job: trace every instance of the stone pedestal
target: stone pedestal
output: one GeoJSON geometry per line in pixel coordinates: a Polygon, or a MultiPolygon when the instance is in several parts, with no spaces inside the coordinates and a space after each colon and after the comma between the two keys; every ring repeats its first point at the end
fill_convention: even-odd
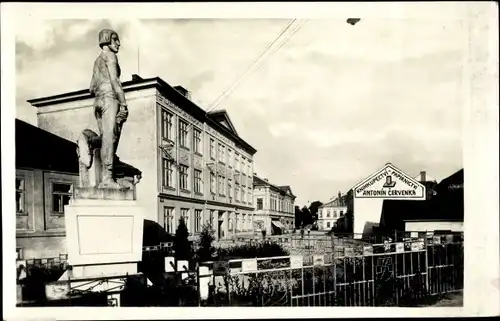
{"type": "Polygon", "coordinates": [[[142,238],[144,215],[141,209],[131,195],[132,191],[128,190],[124,191],[86,188],[76,188],[72,199],[65,209],[66,234],[68,251],[68,262],[72,267],[101,264],[110,264],[135,263],[140,261],[142,257],[142,238]]]}
{"type": "MultiPolygon", "coordinates": [[[[134,190],[121,190],[103,189],[92,187],[75,188],[70,204],[65,207],[65,218],[68,255],[68,263],[71,267],[58,281],[70,281],[70,287],[90,288],[87,291],[110,291],[110,295],[119,292],[123,287],[127,275],[137,274],[137,264],[142,258],[142,247],[144,216],[142,208],[136,204],[134,190]],[[122,282],[123,286],[116,286],[112,290],[107,287],[108,281],[93,288],[90,281],[100,279],[115,279],[115,285],[122,282]]],[[[117,297],[113,295],[113,302],[119,304],[117,297]]]]}

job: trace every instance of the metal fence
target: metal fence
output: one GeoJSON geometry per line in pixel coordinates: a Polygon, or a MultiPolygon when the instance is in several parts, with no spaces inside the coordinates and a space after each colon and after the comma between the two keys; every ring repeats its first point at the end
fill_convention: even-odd
{"type": "Polygon", "coordinates": [[[228,262],[207,262],[203,271],[199,273],[200,301],[203,305],[222,306],[411,306],[421,304],[434,295],[457,291],[463,288],[463,242],[429,243],[425,240],[415,242],[367,245],[362,253],[349,252],[349,256],[337,257],[330,255],[295,256],[251,259],[247,260],[232,260],[228,262]]]}

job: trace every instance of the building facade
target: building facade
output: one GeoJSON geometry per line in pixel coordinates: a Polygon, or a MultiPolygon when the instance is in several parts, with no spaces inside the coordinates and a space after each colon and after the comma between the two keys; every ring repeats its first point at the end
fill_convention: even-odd
{"type": "MultiPolygon", "coordinates": [[[[160,78],[143,79],[135,74],[132,80],[122,83],[124,89],[130,115],[124,126],[117,153],[121,160],[141,170],[143,178],[136,188],[137,203],[144,208],[146,219],[160,224],[169,233],[174,234],[180,218],[184,218],[191,236],[195,237],[201,231],[204,224],[211,224],[218,238],[228,238],[241,231],[251,231],[253,224],[253,160],[256,150],[238,135],[227,113],[223,110],[206,112],[190,100],[190,93],[180,86],[172,87],[160,78]]],[[[40,128],[71,141],[76,141],[78,135],[83,129],[88,128],[98,132],[93,112],[93,100],[87,89],[50,97],[34,99],[29,101],[37,110],[38,124],[40,128]]]]}
{"type": "Polygon", "coordinates": [[[76,144],[49,133],[23,121],[16,119],[15,124],[16,136],[15,140],[16,166],[15,196],[16,200],[16,249],[18,253],[18,259],[54,257],[67,253],[64,223],[64,206],[68,204],[71,196],[73,186],[78,183],[78,164],[76,154],[76,144]]]}
{"type": "Polygon", "coordinates": [[[347,212],[347,206],[346,197],[339,192],[338,196],[333,200],[322,205],[318,209],[318,229],[328,231],[332,229],[337,224],[337,220],[344,216],[347,212]]]}
{"type": "Polygon", "coordinates": [[[253,179],[254,199],[255,208],[254,221],[254,229],[259,230],[265,230],[268,235],[283,233],[294,228],[295,212],[295,208],[294,204],[296,197],[289,186],[280,186],[272,184],[266,179],[260,178],[255,174],[253,179]]]}

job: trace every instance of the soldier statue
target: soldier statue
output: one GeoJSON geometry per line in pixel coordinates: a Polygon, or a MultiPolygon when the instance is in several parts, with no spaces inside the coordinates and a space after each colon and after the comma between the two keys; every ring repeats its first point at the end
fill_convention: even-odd
{"type": "Polygon", "coordinates": [[[90,92],[94,97],[94,114],[98,124],[99,135],[86,128],[80,135],[78,142],[78,154],[81,168],[84,167],[80,174],[86,175],[93,162],[94,150],[100,147],[100,159],[102,164],[98,188],[117,189],[129,189],[131,184],[124,184],[117,182],[117,175],[122,177],[126,176],[133,177],[133,186],[137,183],[141,176],[140,171],[120,161],[116,154],[123,125],[128,117],[128,109],[120,79],[121,72],[117,57],[120,46],[120,41],[117,33],[109,29],[104,29],[99,32],[99,44],[101,51],[94,64],[92,77],[90,85],[90,92]]]}

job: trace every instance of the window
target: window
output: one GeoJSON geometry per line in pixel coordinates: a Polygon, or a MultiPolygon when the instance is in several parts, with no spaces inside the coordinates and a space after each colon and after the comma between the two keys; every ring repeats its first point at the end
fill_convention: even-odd
{"type": "Polygon", "coordinates": [[[188,185],[188,171],[189,167],[184,165],[180,165],[179,168],[179,184],[180,189],[188,190],[189,186],[188,185]]]}
{"type": "Polygon", "coordinates": [[[253,199],[252,201],[252,195],[250,190],[248,190],[247,202],[248,204],[252,204],[253,202],[252,203],[253,199]]]}
{"type": "Polygon", "coordinates": [[[174,212],[174,208],[172,207],[165,207],[164,210],[165,225],[164,227],[166,232],[170,234],[174,234],[175,232],[174,212]]]}
{"type": "Polygon", "coordinates": [[[218,191],[219,195],[225,195],[224,192],[224,177],[222,176],[218,176],[218,191]]]}
{"type": "Polygon", "coordinates": [[[52,209],[53,213],[58,214],[64,214],[64,206],[69,204],[69,200],[71,196],[71,189],[72,185],[65,183],[52,183],[52,209]]]}
{"type": "Polygon", "coordinates": [[[257,198],[257,210],[262,210],[263,208],[263,199],[261,198],[257,198]]]}
{"type": "Polygon", "coordinates": [[[219,162],[225,163],[225,147],[221,144],[218,145],[219,162]]]}
{"type": "Polygon", "coordinates": [[[232,150],[228,148],[227,153],[228,151],[228,165],[231,167],[233,167],[234,163],[234,160],[232,154],[232,150]]]}
{"type": "Polygon", "coordinates": [[[240,165],[240,171],[244,174],[246,174],[246,165],[245,167],[246,158],[244,157],[242,157],[240,165]]]}
{"type": "Polygon", "coordinates": [[[327,229],[328,228],[330,228],[330,224],[332,223],[328,222],[326,224],[327,229]]]}
{"type": "Polygon", "coordinates": [[[25,180],[21,179],[16,179],[16,212],[19,213],[25,213],[26,208],[25,207],[25,180]]]}
{"type": "Polygon", "coordinates": [[[235,186],[235,197],[236,201],[240,202],[238,201],[240,201],[240,190],[239,186],[235,186]]]}
{"type": "Polygon", "coordinates": [[[189,221],[189,209],[181,209],[181,218],[183,219],[189,233],[190,228],[189,221]]]}
{"type": "Polygon", "coordinates": [[[169,160],[165,158],[163,158],[162,163],[163,169],[162,173],[163,171],[162,183],[164,187],[173,187],[173,174],[174,174],[172,161],[169,160]]]}
{"type": "Polygon", "coordinates": [[[209,223],[212,227],[213,223],[215,216],[215,212],[214,210],[210,210],[210,215],[208,224],[209,223]]]}
{"type": "Polygon", "coordinates": [[[214,139],[210,139],[210,158],[214,160],[215,160],[215,143],[214,139]]]}
{"type": "Polygon", "coordinates": [[[342,209],[340,212],[340,215],[341,217],[344,213],[342,209]]]}
{"type": "Polygon", "coordinates": [[[188,125],[185,121],[179,120],[179,142],[180,146],[188,148],[188,125]]]}
{"type": "Polygon", "coordinates": [[[234,167],[236,171],[239,171],[240,170],[239,165],[240,167],[239,162],[239,154],[235,152],[235,156],[234,159],[235,163],[234,167]]]}
{"type": "Polygon", "coordinates": [[[329,218],[331,214],[331,212],[329,208],[327,211],[327,217],[329,218]]]}
{"type": "Polygon", "coordinates": [[[202,210],[196,209],[195,212],[195,233],[197,233],[201,231],[202,221],[202,210]]]}
{"type": "Polygon", "coordinates": [[[333,212],[333,217],[336,218],[337,216],[337,212],[335,209],[333,212]]]}
{"type": "Polygon", "coordinates": [[[163,139],[172,140],[173,116],[174,115],[165,110],[162,110],[162,124],[161,128],[162,132],[162,137],[163,139]]]}
{"type": "Polygon", "coordinates": [[[201,131],[197,129],[194,129],[193,132],[193,146],[194,152],[202,154],[202,139],[201,135],[202,135],[201,131]]]}
{"type": "Polygon", "coordinates": [[[215,175],[214,173],[210,173],[210,191],[211,193],[215,193],[216,190],[215,185],[216,185],[215,180],[215,175]]]}
{"type": "Polygon", "coordinates": [[[203,193],[202,178],[202,171],[194,169],[194,191],[197,193],[203,193]]]}
{"type": "Polygon", "coordinates": [[[230,198],[232,198],[232,181],[228,179],[227,195],[230,198]]]}
{"type": "Polygon", "coordinates": [[[245,189],[243,186],[241,189],[241,200],[242,202],[246,202],[246,198],[245,189]]]}

